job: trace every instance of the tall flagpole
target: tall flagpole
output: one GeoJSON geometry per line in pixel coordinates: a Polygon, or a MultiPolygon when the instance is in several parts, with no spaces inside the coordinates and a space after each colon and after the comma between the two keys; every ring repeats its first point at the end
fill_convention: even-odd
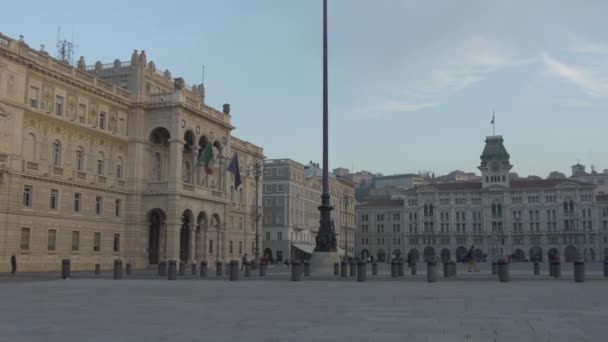
{"type": "Polygon", "coordinates": [[[328,89],[328,50],[327,19],[327,0],[323,0],[323,183],[323,192],[321,198],[321,205],[319,206],[320,216],[320,227],[316,239],[316,243],[315,252],[337,252],[337,244],[335,230],[332,226],[331,219],[331,212],[333,208],[330,204],[330,198],[328,180],[328,89]]]}

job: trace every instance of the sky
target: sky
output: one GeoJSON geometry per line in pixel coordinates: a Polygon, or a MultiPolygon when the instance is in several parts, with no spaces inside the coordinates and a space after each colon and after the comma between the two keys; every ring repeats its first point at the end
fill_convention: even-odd
{"type": "MultiPolygon", "coordinates": [[[[340,167],[391,174],[431,170],[440,175],[456,169],[476,172],[485,137],[492,134],[492,112],[496,119],[496,134],[503,135],[515,173],[546,177],[553,169],[570,174],[570,166],[578,162],[589,166],[592,162],[599,170],[608,169],[608,22],[608,1],[489,1],[329,0],[329,24],[330,168],[340,167]]],[[[220,110],[223,103],[231,103],[234,135],[263,147],[267,158],[290,158],[303,163],[322,161],[322,0],[307,0],[91,1],[0,1],[0,8],[11,7],[11,16],[3,16],[0,32],[17,39],[21,33],[33,48],[43,43],[51,55],[56,53],[57,28],[77,45],[75,56],[84,56],[88,65],[100,60],[106,64],[116,59],[129,60],[133,49],[143,50],[159,69],[169,69],[174,77],[182,76],[188,85],[201,83],[204,64],[207,103],[220,110]]]]}

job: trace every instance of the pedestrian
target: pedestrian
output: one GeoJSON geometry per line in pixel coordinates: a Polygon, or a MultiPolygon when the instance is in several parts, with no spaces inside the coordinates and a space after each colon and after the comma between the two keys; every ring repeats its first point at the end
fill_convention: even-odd
{"type": "Polygon", "coordinates": [[[242,258],[241,268],[241,272],[244,269],[245,265],[247,262],[247,253],[245,253],[242,258]]]}
{"type": "Polygon", "coordinates": [[[287,258],[284,263],[288,268],[290,265],[289,261],[287,258]]]}
{"type": "Polygon", "coordinates": [[[478,273],[478,269],[477,269],[474,257],[474,245],[472,245],[467,254],[468,264],[468,272],[472,272],[473,270],[478,273]]]}
{"type": "Polygon", "coordinates": [[[411,251],[409,254],[408,252],[407,259],[408,268],[411,268],[412,262],[412,258],[411,251]]]}
{"type": "Polygon", "coordinates": [[[14,253],[11,257],[11,274],[15,274],[17,269],[17,263],[16,256],[14,253]]]}

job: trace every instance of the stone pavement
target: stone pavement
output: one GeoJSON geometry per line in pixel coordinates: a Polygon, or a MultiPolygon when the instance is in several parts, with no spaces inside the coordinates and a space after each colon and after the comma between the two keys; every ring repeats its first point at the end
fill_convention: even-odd
{"type": "Polygon", "coordinates": [[[107,274],[97,279],[89,275],[74,274],[73,278],[65,281],[43,274],[0,276],[0,341],[234,341],[238,339],[249,341],[604,341],[608,335],[608,281],[596,274],[586,283],[574,283],[569,274],[558,280],[531,276],[530,264],[514,265],[516,277],[509,283],[500,283],[487,272],[488,265],[482,265],[482,272],[470,274],[459,269],[460,275],[445,281],[439,272],[438,283],[428,284],[423,276],[392,279],[384,275],[363,283],[327,276],[315,276],[296,283],[289,281],[286,268],[271,268],[275,275],[264,279],[256,277],[236,282],[218,280],[211,275],[208,281],[190,277],[171,282],[154,276],[152,272],[140,272],[128,279],[113,281],[107,274]]]}

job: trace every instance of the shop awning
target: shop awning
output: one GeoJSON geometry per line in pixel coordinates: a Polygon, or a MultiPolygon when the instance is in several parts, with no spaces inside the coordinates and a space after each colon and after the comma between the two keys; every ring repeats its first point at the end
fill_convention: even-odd
{"type": "Polygon", "coordinates": [[[292,243],[292,246],[306,253],[311,254],[314,252],[315,246],[316,245],[308,244],[296,243],[292,243]]]}

